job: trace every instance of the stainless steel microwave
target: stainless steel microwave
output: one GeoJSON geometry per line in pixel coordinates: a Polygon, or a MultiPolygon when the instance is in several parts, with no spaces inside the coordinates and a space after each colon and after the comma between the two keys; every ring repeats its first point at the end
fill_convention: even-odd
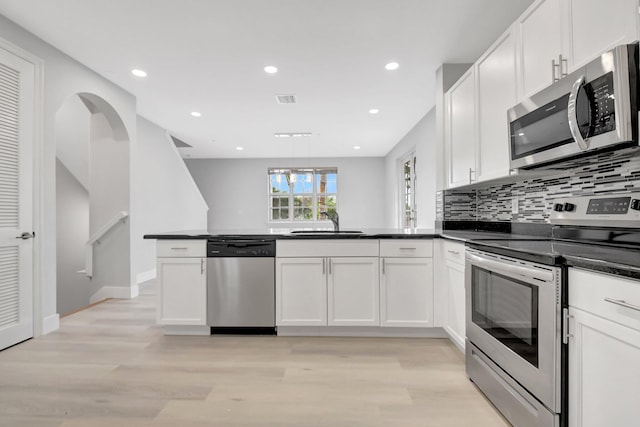
{"type": "Polygon", "coordinates": [[[510,169],[540,167],[561,161],[606,150],[628,147],[638,147],[638,43],[616,47],[543,90],[508,110],[508,117],[510,132],[510,169]]]}

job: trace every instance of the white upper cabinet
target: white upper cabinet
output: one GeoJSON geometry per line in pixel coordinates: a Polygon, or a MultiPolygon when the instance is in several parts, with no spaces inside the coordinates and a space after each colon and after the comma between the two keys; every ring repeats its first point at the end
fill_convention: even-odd
{"type": "Polygon", "coordinates": [[[518,19],[516,23],[518,29],[519,41],[518,45],[520,72],[520,98],[527,98],[553,83],[554,79],[558,79],[568,71],[567,55],[564,51],[567,28],[563,4],[563,0],[543,0],[535,3],[522,15],[518,19]]]}
{"type": "Polygon", "coordinates": [[[571,69],[575,69],[587,63],[603,52],[617,45],[629,43],[638,39],[638,0],[608,0],[604,2],[600,0],[564,0],[568,2],[570,20],[571,36],[570,51],[571,69]]]}
{"type": "Polygon", "coordinates": [[[476,112],[475,103],[475,95],[474,66],[459,79],[445,95],[445,103],[447,111],[445,124],[446,128],[445,135],[448,163],[448,188],[469,184],[474,181],[475,165],[476,112]]]}
{"type": "Polygon", "coordinates": [[[482,181],[505,176],[509,174],[509,130],[506,110],[517,103],[516,90],[517,86],[516,71],[516,45],[513,26],[508,32],[504,33],[482,57],[475,63],[477,88],[476,92],[478,115],[478,134],[476,152],[476,164],[477,180],[482,181]]]}

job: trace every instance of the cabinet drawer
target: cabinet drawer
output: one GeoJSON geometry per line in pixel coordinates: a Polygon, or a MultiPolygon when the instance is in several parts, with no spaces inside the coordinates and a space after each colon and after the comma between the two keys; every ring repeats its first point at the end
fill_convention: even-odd
{"type": "Polygon", "coordinates": [[[390,240],[380,240],[380,257],[400,257],[404,258],[421,257],[432,257],[433,251],[433,240],[402,239],[394,239],[390,240]]]}
{"type": "Polygon", "coordinates": [[[445,260],[458,264],[465,265],[465,246],[463,243],[447,240],[443,240],[443,251],[445,260]]]}
{"type": "Polygon", "coordinates": [[[573,268],[569,268],[569,305],[635,329],[640,331],[640,281],[573,268]],[[629,304],[634,307],[626,307],[620,304],[629,304]]]}
{"type": "Polygon", "coordinates": [[[156,257],[206,257],[206,240],[160,240],[157,242],[156,253],[156,257]]]}
{"type": "Polygon", "coordinates": [[[378,240],[360,239],[330,239],[298,240],[276,240],[276,255],[278,258],[287,257],[377,257],[379,253],[379,247],[378,240]]]}

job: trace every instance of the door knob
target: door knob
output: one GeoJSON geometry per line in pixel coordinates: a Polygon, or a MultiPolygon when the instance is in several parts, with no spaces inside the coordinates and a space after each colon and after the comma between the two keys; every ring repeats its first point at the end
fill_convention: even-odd
{"type": "Polygon", "coordinates": [[[35,232],[24,232],[19,236],[15,238],[17,239],[21,239],[25,240],[30,239],[35,237],[35,232]]]}

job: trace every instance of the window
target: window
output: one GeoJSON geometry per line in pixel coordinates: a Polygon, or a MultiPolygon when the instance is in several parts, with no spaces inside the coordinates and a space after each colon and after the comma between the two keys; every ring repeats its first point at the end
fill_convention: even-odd
{"type": "Polygon", "coordinates": [[[313,222],[326,219],[320,216],[322,211],[337,211],[337,168],[302,168],[290,169],[270,168],[268,171],[269,221],[300,222],[313,222]]]}
{"type": "Polygon", "coordinates": [[[401,212],[401,226],[404,228],[416,227],[417,219],[417,210],[415,194],[416,186],[416,158],[415,153],[411,153],[401,161],[401,167],[402,171],[400,200],[401,212]]]}

